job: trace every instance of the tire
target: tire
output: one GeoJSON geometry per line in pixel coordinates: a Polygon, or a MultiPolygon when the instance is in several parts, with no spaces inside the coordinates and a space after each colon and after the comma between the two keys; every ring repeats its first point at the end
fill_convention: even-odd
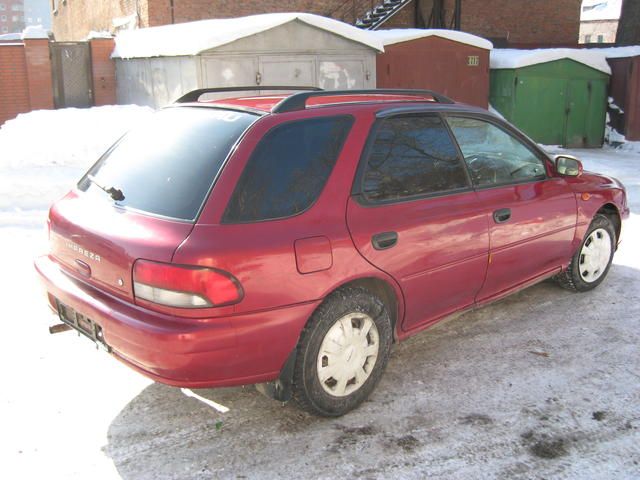
{"type": "Polygon", "coordinates": [[[371,393],[380,379],[387,363],[392,342],[392,328],[389,313],[381,300],[366,289],[358,287],[345,287],[331,294],[318,308],[303,331],[298,346],[292,386],[294,400],[301,408],[318,415],[330,417],[341,416],[360,405],[371,393]]]}
{"type": "Polygon", "coordinates": [[[614,226],[607,216],[596,214],[588,229],[580,246],[575,253],[567,269],[554,277],[557,283],[564,288],[572,291],[585,292],[596,288],[605,278],[610,268],[615,250],[616,242],[616,235],[614,226]],[[590,249],[594,249],[594,253],[590,253],[590,249]]]}

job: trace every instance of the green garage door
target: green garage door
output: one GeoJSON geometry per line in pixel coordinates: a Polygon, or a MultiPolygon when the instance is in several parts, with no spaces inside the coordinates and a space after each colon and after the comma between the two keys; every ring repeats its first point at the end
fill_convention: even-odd
{"type": "Polygon", "coordinates": [[[538,142],[550,145],[563,145],[565,125],[566,80],[554,78],[532,77],[516,77],[515,82],[516,99],[513,119],[513,123],[538,142]]]}
{"type": "Polygon", "coordinates": [[[600,147],[603,140],[607,98],[608,75],[600,71],[570,59],[563,59],[515,69],[495,69],[491,71],[491,104],[503,115],[539,143],[550,145],[563,145],[567,147],[600,147]]]}

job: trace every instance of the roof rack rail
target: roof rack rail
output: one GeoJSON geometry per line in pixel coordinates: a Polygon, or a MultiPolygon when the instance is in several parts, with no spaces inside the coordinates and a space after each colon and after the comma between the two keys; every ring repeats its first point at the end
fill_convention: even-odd
{"type": "Polygon", "coordinates": [[[272,108],[272,113],[282,113],[303,110],[306,108],[306,101],[311,98],[326,96],[370,95],[382,94],[383,95],[401,95],[421,97],[432,97],[437,103],[450,104],[456,103],[452,99],[431,90],[411,89],[365,89],[359,90],[327,90],[306,92],[297,93],[285,98],[272,108]]]}
{"type": "Polygon", "coordinates": [[[276,91],[322,91],[321,88],[309,86],[266,86],[257,85],[253,86],[223,87],[197,89],[189,92],[176,100],[174,103],[182,103],[197,102],[202,95],[208,93],[218,93],[233,92],[273,90],[276,91]]]}

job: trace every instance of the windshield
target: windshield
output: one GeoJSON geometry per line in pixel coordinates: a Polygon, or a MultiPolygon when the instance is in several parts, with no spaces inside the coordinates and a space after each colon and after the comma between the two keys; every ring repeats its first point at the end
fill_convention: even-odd
{"type": "Polygon", "coordinates": [[[237,111],[198,107],[180,107],[162,110],[155,114],[149,122],[134,129],[121,138],[87,173],[77,185],[80,190],[109,199],[107,190],[120,191],[125,198],[112,196],[118,205],[157,215],[184,220],[195,220],[202,205],[229,152],[243,133],[259,116],[237,111]]]}

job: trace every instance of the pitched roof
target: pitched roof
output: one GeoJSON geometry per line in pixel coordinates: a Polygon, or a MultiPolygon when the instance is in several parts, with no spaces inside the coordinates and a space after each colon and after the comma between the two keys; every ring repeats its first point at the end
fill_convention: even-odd
{"type": "Polygon", "coordinates": [[[368,32],[342,22],[317,15],[302,13],[272,13],[236,18],[206,20],[133,30],[123,31],[116,36],[116,47],[112,56],[116,58],[125,58],[194,55],[235,41],[297,20],[320,29],[330,32],[379,51],[384,51],[382,43],[368,32]]]}
{"type": "Polygon", "coordinates": [[[489,50],[493,49],[493,44],[488,40],[481,37],[464,32],[454,30],[440,29],[421,29],[409,28],[407,29],[396,29],[371,31],[370,33],[379,39],[385,46],[431,36],[435,36],[489,50]]]}
{"type": "Polygon", "coordinates": [[[491,52],[490,59],[490,67],[493,69],[516,69],[562,59],[570,59],[610,75],[611,70],[606,60],[605,54],[599,49],[586,49],[552,48],[550,49],[516,50],[517,49],[495,49],[491,52]]]}

